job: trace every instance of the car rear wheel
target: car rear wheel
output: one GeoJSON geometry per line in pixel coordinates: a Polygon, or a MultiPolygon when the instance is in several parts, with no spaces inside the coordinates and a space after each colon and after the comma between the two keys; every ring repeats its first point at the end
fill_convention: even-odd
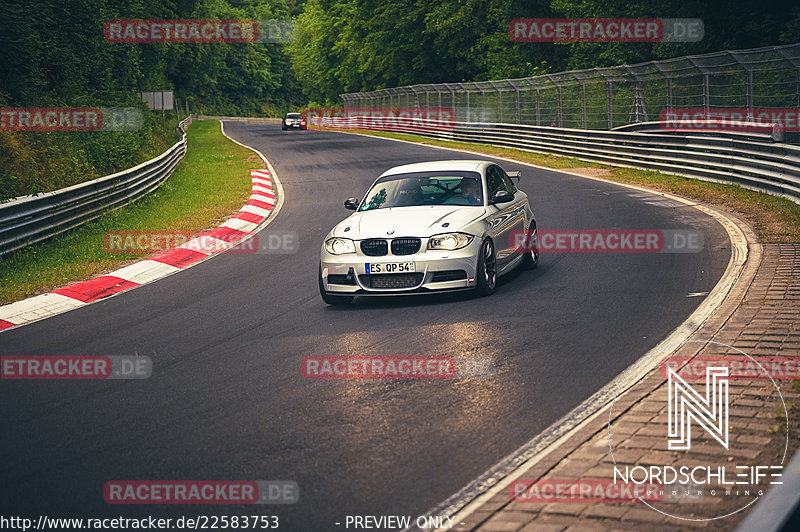
{"type": "Polygon", "coordinates": [[[532,220],[526,234],[525,247],[525,256],[523,260],[523,266],[527,269],[537,269],[539,258],[538,235],[535,221],[532,220]]]}
{"type": "Polygon", "coordinates": [[[324,302],[329,305],[345,305],[351,303],[355,296],[348,296],[332,295],[325,291],[322,275],[321,266],[318,270],[318,274],[319,286],[320,294],[324,302]]]}
{"type": "Polygon", "coordinates": [[[485,239],[481,246],[476,275],[477,279],[477,283],[476,290],[479,295],[489,295],[495,292],[496,285],[497,271],[495,251],[491,240],[485,239]]]}

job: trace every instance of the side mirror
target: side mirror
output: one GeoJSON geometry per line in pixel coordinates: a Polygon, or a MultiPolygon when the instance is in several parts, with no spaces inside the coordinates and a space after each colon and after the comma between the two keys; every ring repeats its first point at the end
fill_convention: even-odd
{"type": "Polygon", "coordinates": [[[492,203],[497,204],[510,202],[514,200],[514,195],[509,192],[504,190],[501,190],[496,192],[492,200],[492,203]]]}
{"type": "Polygon", "coordinates": [[[350,198],[344,201],[344,206],[346,209],[353,210],[357,210],[359,203],[359,199],[357,198],[350,198]]]}
{"type": "Polygon", "coordinates": [[[507,172],[507,175],[510,177],[508,178],[516,179],[519,181],[521,178],[521,171],[513,171],[511,172],[507,172]]]}

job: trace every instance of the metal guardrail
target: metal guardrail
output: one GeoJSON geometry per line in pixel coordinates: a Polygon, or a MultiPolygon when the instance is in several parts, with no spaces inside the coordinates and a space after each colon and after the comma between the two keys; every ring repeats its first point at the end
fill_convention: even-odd
{"type": "Polygon", "coordinates": [[[34,243],[42,241],[95,219],[105,212],[119,208],[158,188],[169,176],[186,152],[186,139],[185,128],[192,122],[192,114],[179,124],[181,139],[162,154],[133,168],[59,190],[34,196],[25,196],[0,204],[0,256],[34,243]]]}
{"type": "Polygon", "coordinates": [[[346,127],[412,133],[444,140],[472,142],[565,156],[614,165],[649,169],[704,180],[739,184],[744,187],[786,197],[800,204],[800,146],[775,142],[769,133],[718,133],[713,135],[649,130],[638,132],[572,129],[514,124],[490,123],[439,122],[420,118],[403,122],[365,116],[350,116],[341,124],[346,127]]]}
{"type": "Polygon", "coordinates": [[[736,125],[737,129],[732,129],[732,122],[712,119],[702,120],[703,129],[698,130],[694,121],[676,121],[668,126],[662,122],[641,122],[615,127],[613,131],[661,132],[710,135],[718,135],[723,131],[725,136],[733,138],[739,137],[744,138],[753,137],[754,132],[759,139],[763,136],[771,138],[774,142],[783,142],[785,137],[784,127],[777,123],[742,122],[736,125]]]}

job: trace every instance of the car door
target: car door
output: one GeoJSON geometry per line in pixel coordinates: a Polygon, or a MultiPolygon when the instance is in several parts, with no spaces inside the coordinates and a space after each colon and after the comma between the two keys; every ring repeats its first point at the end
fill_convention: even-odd
{"type": "Polygon", "coordinates": [[[514,201],[498,204],[490,204],[488,208],[490,213],[488,217],[495,246],[498,265],[500,269],[509,264],[516,256],[514,234],[524,229],[524,206],[519,197],[522,193],[516,193],[515,189],[509,189],[510,180],[498,165],[491,165],[486,169],[486,174],[488,198],[490,202],[496,193],[502,189],[516,195],[514,201]]]}
{"type": "Polygon", "coordinates": [[[524,232],[528,227],[530,207],[527,194],[517,189],[513,182],[506,172],[498,167],[508,191],[514,194],[514,201],[510,203],[514,204],[515,221],[515,225],[510,238],[510,245],[514,254],[521,253],[525,244],[524,238],[524,232]]]}

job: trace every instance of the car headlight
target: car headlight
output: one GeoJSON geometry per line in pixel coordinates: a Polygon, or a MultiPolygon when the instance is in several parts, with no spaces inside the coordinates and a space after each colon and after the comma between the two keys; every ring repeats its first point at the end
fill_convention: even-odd
{"type": "Polygon", "coordinates": [[[474,236],[468,234],[455,232],[436,235],[429,238],[427,248],[431,250],[454,250],[462,248],[468,245],[474,238],[474,236]]]}
{"type": "Polygon", "coordinates": [[[328,253],[336,255],[355,253],[356,251],[355,245],[353,240],[344,238],[330,238],[325,243],[325,248],[328,253]]]}

